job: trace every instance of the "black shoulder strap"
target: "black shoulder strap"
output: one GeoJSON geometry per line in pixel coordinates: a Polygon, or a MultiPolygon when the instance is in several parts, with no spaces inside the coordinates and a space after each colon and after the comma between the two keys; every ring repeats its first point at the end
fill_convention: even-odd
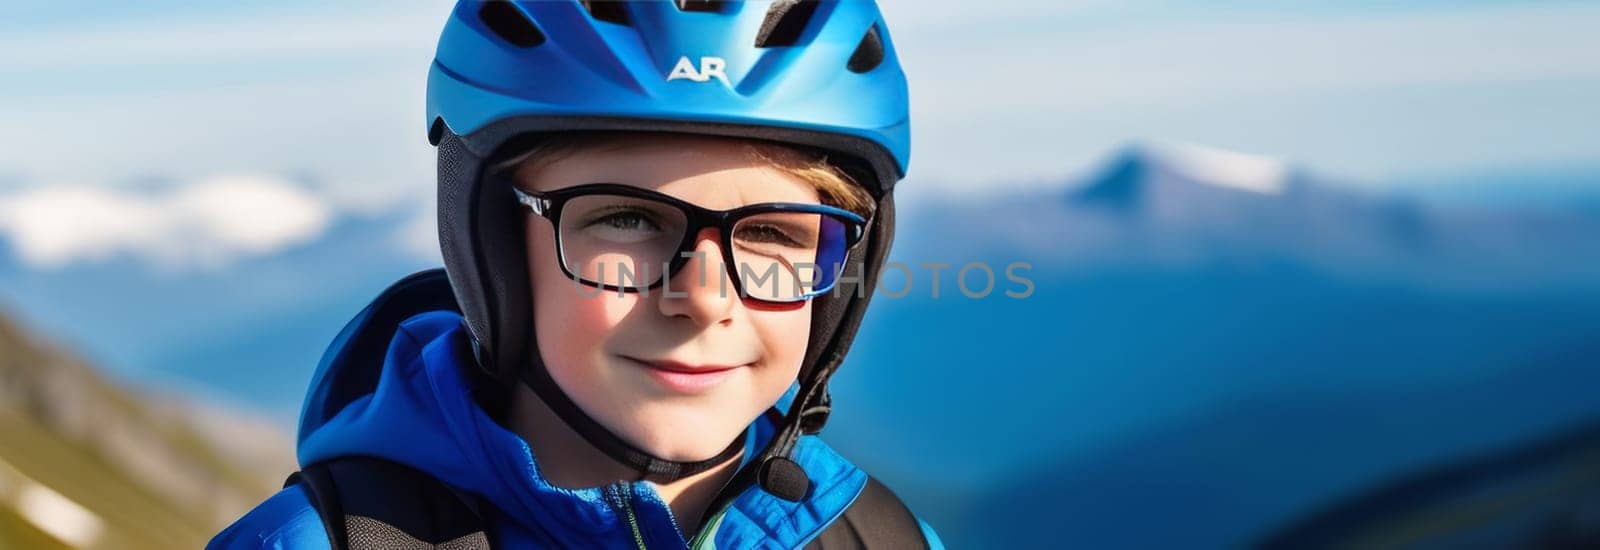
{"type": "Polygon", "coordinates": [[[807,550],[890,549],[928,549],[929,545],[915,516],[891,490],[870,476],[861,494],[839,519],[825,529],[823,533],[806,546],[807,550]]]}
{"type": "Polygon", "coordinates": [[[425,473],[391,461],[368,457],[344,457],[311,465],[289,477],[284,487],[297,483],[304,484],[312,504],[318,510],[333,549],[419,548],[489,549],[485,522],[476,498],[455,489],[425,473]]]}

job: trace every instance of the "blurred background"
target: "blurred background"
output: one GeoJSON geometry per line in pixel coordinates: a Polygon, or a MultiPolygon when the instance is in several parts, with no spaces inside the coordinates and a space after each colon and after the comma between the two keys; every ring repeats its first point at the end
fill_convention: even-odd
{"type": "MultiPolygon", "coordinates": [[[[1175,2],[886,0],[882,5],[912,83],[915,143],[911,174],[898,188],[902,223],[892,258],[906,263],[1029,262],[1032,297],[965,299],[947,269],[939,292],[877,300],[834,390],[836,412],[824,437],[895,490],[954,547],[1229,547],[1251,545],[1562,545],[1600,535],[1600,85],[1600,6],[1590,2],[1431,1],[1175,2]]],[[[447,1],[233,3],[155,2],[7,2],[0,11],[0,257],[0,548],[194,548],[279,486],[293,466],[292,428],[315,362],[342,325],[392,280],[440,264],[432,212],[434,150],[425,141],[424,78],[447,1]]]]}

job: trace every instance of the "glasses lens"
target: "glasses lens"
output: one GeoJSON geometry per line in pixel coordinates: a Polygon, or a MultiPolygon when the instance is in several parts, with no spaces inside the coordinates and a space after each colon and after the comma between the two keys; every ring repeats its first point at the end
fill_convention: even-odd
{"type": "Polygon", "coordinates": [[[774,212],[745,217],[733,227],[731,247],[744,293],[751,298],[783,302],[803,300],[831,289],[845,260],[847,221],[825,214],[790,212],[774,212]]]}
{"type": "Polygon", "coordinates": [[[642,198],[602,194],[574,197],[567,202],[561,213],[560,232],[562,260],[567,269],[587,283],[634,289],[648,287],[660,279],[664,264],[670,262],[683,238],[687,223],[682,211],[666,204],[642,198]]]}

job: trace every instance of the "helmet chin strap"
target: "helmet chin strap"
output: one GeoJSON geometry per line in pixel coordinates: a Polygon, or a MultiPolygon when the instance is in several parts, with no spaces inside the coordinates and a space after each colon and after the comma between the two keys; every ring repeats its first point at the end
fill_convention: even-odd
{"type": "Polygon", "coordinates": [[[726,462],[743,450],[745,443],[744,431],[723,450],[713,457],[699,461],[677,461],[662,459],[629,444],[581,410],[559,387],[551,377],[543,364],[536,358],[531,367],[518,369],[519,377],[563,421],[591,445],[619,463],[640,473],[645,477],[654,477],[675,480],[706,471],[726,462]]]}

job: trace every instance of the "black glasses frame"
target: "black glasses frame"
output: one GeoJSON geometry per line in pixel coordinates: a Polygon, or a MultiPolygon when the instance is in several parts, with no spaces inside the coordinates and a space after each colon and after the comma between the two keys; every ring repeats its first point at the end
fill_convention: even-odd
{"type": "Polygon", "coordinates": [[[793,300],[774,300],[745,295],[732,250],[732,233],[738,222],[755,215],[774,213],[809,213],[826,215],[842,221],[846,231],[846,240],[839,270],[848,262],[849,254],[864,236],[868,220],[850,210],[819,204],[772,202],[751,204],[728,210],[709,209],[657,191],[620,183],[590,183],[549,191],[531,191],[512,186],[518,202],[529,208],[534,214],[548,219],[554,228],[557,261],[565,275],[588,286],[620,292],[636,292],[650,290],[663,285],[680,271],[687,263],[699,233],[706,227],[716,228],[721,239],[720,246],[726,271],[740,296],[771,302],[794,302],[803,301],[829,291],[838,284],[839,274],[835,273],[826,288],[814,288],[793,300]],[[622,286],[584,279],[567,265],[561,231],[560,217],[564,206],[572,199],[591,195],[607,195],[624,196],[654,201],[676,208],[684,214],[686,225],[683,238],[666,271],[648,285],[622,286]]]}

